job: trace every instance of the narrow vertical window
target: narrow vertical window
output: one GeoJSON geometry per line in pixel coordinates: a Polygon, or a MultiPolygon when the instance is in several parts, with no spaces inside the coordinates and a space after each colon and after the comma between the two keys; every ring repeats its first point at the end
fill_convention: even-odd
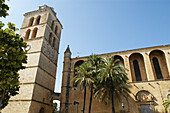
{"type": "Polygon", "coordinates": [[[54,36],[53,39],[53,45],[51,46],[55,47],[55,43],[57,42],[55,42],[56,40],[54,36]]]}
{"type": "Polygon", "coordinates": [[[27,26],[32,26],[33,25],[34,17],[32,17],[29,22],[29,25],[27,26]]]}
{"type": "Polygon", "coordinates": [[[157,78],[158,79],[163,79],[162,73],[161,70],[158,59],[156,57],[152,57],[154,58],[152,59],[155,71],[157,78]]]}
{"type": "Polygon", "coordinates": [[[134,60],[133,63],[135,73],[136,81],[142,81],[141,74],[138,62],[137,60],[134,60]]]}
{"type": "Polygon", "coordinates": [[[40,17],[39,15],[36,19],[36,21],[35,25],[41,24],[40,23],[41,15],[40,17]]]}
{"type": "Polygon", "coordinates": [[[29,39],[30,33],[31,30],[29,28],[27,31],[24,39],[27,40],[29,39]]]}
{"type": "Polygon", "coordinates": [[[51,46],[52,38],[52,33],[50,33],[49,38],[49,43],[51,46]]]}
{"type": "Polygon", "coordinates": [[[52,21],[51,28],[53,32],[54,21],[52,21]]]}
{"type": "Polygon", "coordinates": [[[55,28],[55,33],[57,36],[58,29],[57,25],[55,28]]]}
{"type": "Polygon", "coordinates": [[[34,28],[31,39],[37,38],[36,37],[38,28],[34,28]]]}

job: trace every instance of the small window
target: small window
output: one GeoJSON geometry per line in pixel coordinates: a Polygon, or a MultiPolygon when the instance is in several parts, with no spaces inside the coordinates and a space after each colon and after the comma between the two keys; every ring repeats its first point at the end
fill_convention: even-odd
{"type": "Polygon", "coordinates": [[[27,31],[24,39],[27,40],[29,39],[30,33],[31,30],[29,28],[27,31]]]}
{"type": "Polygon", "coordinates": [[[58,29],[57,25],[55,28],[55,33],[57,36],[58,29]]]}
{"type": "Polygon", "coordinates": [[[41,15],[40,17],[39,15],[36,19],[36,21],[35,25],[41,24],[40,23],[41,15]]]}
{"type": "Polygon", "coordinates": [[[50,33],[49,38],[49,43],[51,46],[52,38],[52,33],[50,33]]]}
{"type": "Polygon", "coordinates": [[[37,33],[38,29],[39,28],[34,28],[31,39],[37,38],[36,37],[37,33]]]}
{"type": "Polygon", "coordinates": [[[135,60],[133,62],[134,69],[136,80],[137,81],[142,81],[141,74],[138,62],[139,61],[135,60]]]}
{"type": "Polygon", "coordinates": [[[53,32],[54,21],[52,21],[51,28],[53,32]]]}
{"type": "Polygon", "coordinates": [[[157,78],[158,79],[163,79],[162,73],[161,70],[158,59],[156,57],[152,57],[154,58],[152,59],[155,71],[157,78]]]}
{"type": "Polygon", "coordinates": [[[56,40],[54,36],[53,39],[53,45],[51,46],[55,47],[55,42],[56,40]]]}
{"type": "Polygon", "coordinates": [[[40,113],[45,113],[45,111],[43,107],[42,107],[39,112],[40,113]]]}
{"type": "Polygon", "coordinates": [[[32,17],[29,22],[29,25],[27,26],[32,26],[34,21],[34,17],[32,17]]]}

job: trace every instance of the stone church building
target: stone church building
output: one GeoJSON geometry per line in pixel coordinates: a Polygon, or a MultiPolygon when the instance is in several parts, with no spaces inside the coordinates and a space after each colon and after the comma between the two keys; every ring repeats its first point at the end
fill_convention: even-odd
{"type": "MultiPolygon", "coordinates": [[[[83,96],[84,92],[80,88],[80,86],[74,86],[71,83],[72,78],[75,76],[75,68],[83,63],[88,57],[81,57],[71,58],[71,52],[69,46],[67,48],[64,54],[64,62],[62,79],[62,83],[61,94],[54,94],[55,81],[60,40],[61,32],[63,28],[55,13],[53,8],[52,8],[45,5],[38,8],[38,10],[26,13],[20,32],[21,37],[25,37],[24,38],[28,45],[29,50],[27,55],[28,57],[28,62],[25,70],[20,71],[20,87],[19,94],[11,98],[7,107],[1,111],[4,113],[52,113],[52,103],[54,99],[60,99],[60,113],[82,113],[83,105],[83,96]]],[[[128,81],[132,86],[129,89],[133,92],[125,97],[121,96],[121,102],[116,99],[115,104],[116,113],[165,113],[163,102],[167,99],[166,97],[170,88],[170,45],[163,46],[159,46],[139,49],[123,51],[111,53],[104,54],[98,55],[104,58],[109,55],[115,57],[115,59],[119,59],[129,71],[127,71],[128,81]]],[[[101,102],[97,99],[93,98],[92,109],[92,113],[111,113],[111,103],[107,102],[101,102]]],[[[88,113],[88,108],[90,95],[90,91],[87,89],[86,106],[86,113],[88,113]]]]}
{"type": "MultiPolygon", "coordinates": [[[[170,45],[164,45],[166,46],[161,46],[130,50],[98,55],[104,58],[109,55],[110,56],[114,56],[115,59],[120,59],[121,63],[130,71],[127,71],[127,75],[129,79],[128,81],[131,85],[130,89],[131,93],[125,97],[121,96],[120,102],[115,96],[115,105],[116,113],[165,113],[165,109],[162,104],[167,98],[168,90],[170,90],[170,45]]],[[[75,68],[83,63],[88,57],[81,57],[71,58],[71,52],[68,46],[64,54],[64,59],[63,76],[62,80],[61,101],[60,107],[61,113],[77,113],[81,113],[83,109],[83,101],[84,91],[78,86],[75,87],[71,82],[72,79],[75,75],[75,68]]],[[[97,99],[93,98],[92,107],[92,113],[111,113],[111,102],[107,103],[108,102],[101,102],[97,99]]],[[[86,104],[85,113],[88,113],[89,104],[90,96],[90,90],[87,90],[86,104]]]]}

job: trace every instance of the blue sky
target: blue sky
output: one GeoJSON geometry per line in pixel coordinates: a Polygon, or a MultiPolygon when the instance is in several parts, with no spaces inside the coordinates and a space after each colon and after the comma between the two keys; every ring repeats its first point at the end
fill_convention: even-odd
{"type": "Polygon", "coordinates": [[[1,20],[6,23],[9,21],[14,22],[19,29],[22,24],[24,18],[23,14],[30,11],[36,10],[40,6],[45,4],[54,8],[57,13],[57,17],[61,22],[64,28],[62,32],[60,46],[60,50],[57,73],[56,86],[55,91],[60,92],[61,88],[61,82],[63,65],[63,55],[67,45],[71,45],[70,46],[72,53],[72,57],[81,56],[85,56],[93,54],[91,53],[99,54],[127,50],[154,46],[170,44],[170,0],[11,0],[8,3],[11,8],[9,12],[10,16],[5,19],[0,19],[1,20]]]}

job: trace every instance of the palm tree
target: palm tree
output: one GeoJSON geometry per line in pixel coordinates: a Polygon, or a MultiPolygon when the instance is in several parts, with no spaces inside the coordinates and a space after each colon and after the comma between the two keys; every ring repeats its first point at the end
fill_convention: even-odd
{"type": "Polygon", "coordinates": [[[78,85],[79,84],[84,87],[84,100],[83,109],[83,113],[85,112],[85,108],[86,94],[86,86],[90,86],[90,84],[94,82],[94,81],[91,75],[92,75],[92,71],[91,73],[92,68],[90,64],[89,66],[89,63],[85,62],[84,63],[77,67],[76,68],[76,74],[75,72],[76,75],[72,80],[71,82],[74,84],[78,85]]]}
{"type": "Polygon", "coordinates": [[[96,87],[93,85],[95,85],[97,80],[97,76],[99,73],[99,69],[101,62],[102,62],[101,57],[98,56],[94,54],[93,53],[90,57],[89,55],[87,62],[91,65],[92,69],[91,67],[92,71],[91,69],[92,75],[92,79],[93,77],[94,82],[91,82],[89,88],[90,86],[90,94],[91,92],[90,96],[89,111],[89,113],[91,113],[92,100],[94,87],[96,87]]]}
{"type": "Polygon", "coordinates": [[[119,59],[116,60],[115,61],[113,55],[112,57],[108,57],[107,55],[106,59],[103,59],[103,61],[102,65],[100,69],[100,76],[98,76],[98,81],[97,86],[95,90],[95,97],[99,97],[102,102],[106,98],[110,100],[111,97],[112,109],[112,113],[115,113],[114,102],[114,96],[119,97],[119,95],[123,94],[124,93],[130,93],[130,91],[127,87],[128,83],[127,82],[128,78],[126,72],[125,72],[126,70],[123,65],[119,62],[119,59]]]}
{"type": "MultiPolygon", "coordinates": [[[[166,100],[163,104],[166,110],[167,111],[170,106],[170,92],[167,96],[168,100],[166,100]]],[[[170,90],[168,91],[169,93],[170,91],[170,90]]]]}

